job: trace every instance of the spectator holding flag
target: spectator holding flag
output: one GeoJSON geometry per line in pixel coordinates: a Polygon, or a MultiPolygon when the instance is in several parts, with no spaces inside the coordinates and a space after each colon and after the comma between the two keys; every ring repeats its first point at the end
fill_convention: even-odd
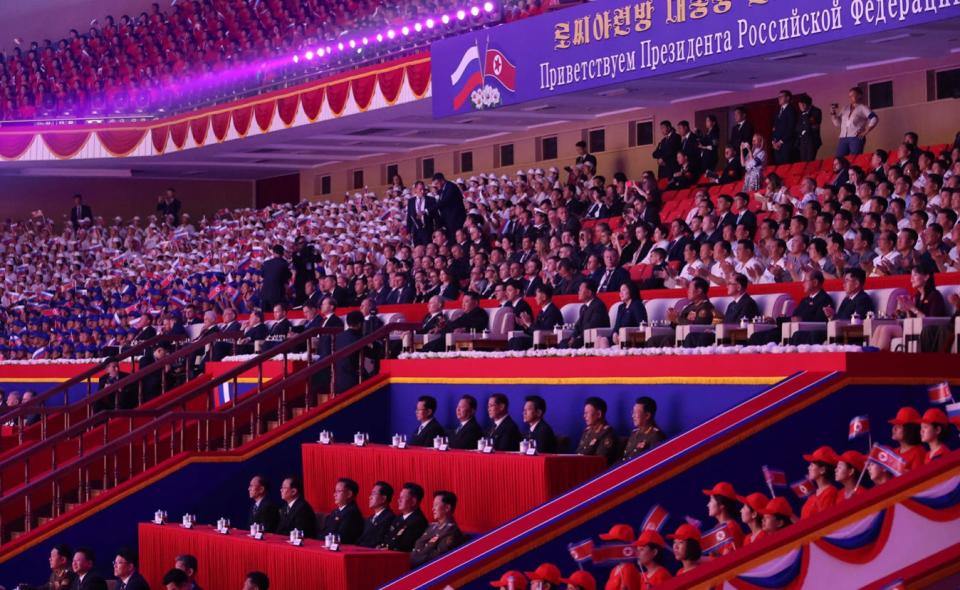
{"type": "Polygon", "coordinates": [[[912,470],[924,464],[925,450],[921,443],[921,416],[913,407],[901,407],[894,418],[888,422],[892,425],[891,437],[899,446],[896,451],[906,462],[908,470],[912,470]]]}
{"type": "Polygon", "coordinates": [[[637,549],[637,562],[641,570],[642,588],[646,589],[655,587],[665,583],[673,577],[663,563],[666,543],[660,534],[655,530],[643,530],[634,543],[637,549]]]}
{"type": "Polygon", "coordinates": [[[878,444],[874,444],[868,457],[867,462],[868,473],[875,485],[880,485],[887,482],[893,477],[898,477],[908,470],[906,461],[898,454],[889,448],[878,444]]]}
{"type": "Polygon", "coordinates": [[[802,456],[808,463],[808,477],[816,486],[816,491],[806,501],[801,511],[801,518],[808,518],[829,508],[835,504],[838,490],[834,485],[835,479],[835,473],[838,457],[834,450],[828,446],[822,446],[811,454],[802,456]]]}
{"type": "Polygon", "coordinates": [[[743,541],[744,546],[756,541],[763,537],[763,511],[766,507],[769,501],[764,494],[758,492],[745,496],[738,496],[737,500],[741,503],[740,518],[748,527],[751,533],[745,537],[743,541]]]}
{"type": "Polygon", "coordinates": [[[787,500],[782,497],[775,497],[768,502],[761,512],[763,515],[763,529],[764,536],[769,535],[789,525],[795,518],[792,508],[787,500]]]}
{"type": "Polygon", "coordinates": [[[673,540],[673,551],[675,559],[681,563],[682,567],[677,571],[677,576],[690,571],[699,566],[702,555],[701,540],[701,534],[699,529],[691,524],[685,523],[677,527],[675,533],[668,535],[668,538],[673,540]]]}
{"type": "Polygon", "coordinates": [[[929,451],[925,455],[924,464],[928,463],[947,454],[950,450],[946,443],[952,431],[950,422],[946,414],[938,408],[930,408],[923,414],[920,430],[921,441],[929,447],[929,451]]]}
{"type": "Polygon", "coordinates": [[[842,486],[841,491],[837,496],[837,503],[850,499],[864,492],[865,488],[860,485],[866,460],[866,457],[860,453],[852,450],[848,450],[839,456],[835,471],[836,482],[842,486]]]}
{"type": "Polygon", "coordinates": [[[739,500],[734,487],[729,482],[719,482],[711,490],[701,490],[709,499],[707,505],[708,515],[716,520],[721,525],[726,525],[727,532],[732,535],[733,541],[727,543],[720,547],[716,555],[722,556],[735,550],[743,545],[743,532],[736,519],[740,511],[739,500]]]}

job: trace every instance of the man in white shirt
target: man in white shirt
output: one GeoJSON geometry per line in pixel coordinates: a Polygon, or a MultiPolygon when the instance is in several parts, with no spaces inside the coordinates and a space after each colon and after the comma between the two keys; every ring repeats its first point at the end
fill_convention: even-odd
{"type": "Polygon", "coordinates": [[[836,157],[845,157],[849,155],[858,155],[864,153],[866,136],[878,125],[879,120],[876,114],[861,102],[864,94],[860,88],[854,87],[848,91],[849,105],[840,112],[839,105],[833,104],[831,112],[831,118],[834,125],[840,128],[840,136],[836,153],[836,157]]]}
{"type": "Polygon", "coordinates": [[[745,239],[739,241],[739,247],[737,251],[737,261],[734,267],[735,273],[747,276],[751,283],[755,283],[759,281],[765,270],[762,263],[754,256],[755,249],[753,241],[745,239]]]}

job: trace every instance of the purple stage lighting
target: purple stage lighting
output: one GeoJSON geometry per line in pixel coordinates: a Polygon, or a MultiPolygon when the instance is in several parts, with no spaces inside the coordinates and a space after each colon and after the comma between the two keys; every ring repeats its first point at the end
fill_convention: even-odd
{"type": "Polygon", "coordinates": [[[362,39],[362,43],[364,46],[368,45],[369,41],[367,37],[365,35],[362,39]]]}
{"type": "Polygon", "coordinates": [[[313,60],[314,56],[314,54],[312,51],[308,51],[305,55],[306,59],[309,60],[313,60]]]}
{"type": "Polygon", "coordinates": [[[300,59],[299,55],[294,55],[293,58],[293,62],[295,63],[299,63],[300,59]]]}
{"type": "Polygon", "coordinates": [[[378,42],[382,42],[383,40],[383,35],[379,33],[376,36],[376,41],[378,42]]]}
{"type": "Polygon", "coordinates": [[[444,14],[441,18],[441,21],[444,25],[449,24],[450,20],[450,19],[449,15],[444,14]]]}
{"type": "Polygon", "coordinates": [[[401,33],[404,37],[405,36],[409,35],[410,30],[407,26],[403,26],[401,29],[401,33]]]}
{"type": "Polygon", "coordinates": [[[458,20],[464,20],[466,16],[466,12],[462,9],[461,9],[456,12],[456,16],[458,20]]]}
{"type": "Polygon", "coordinates": [[[322,48],[318,48],[316,52],[317,57],[321,57],[320,58],[324,57],[325,53],[324,49],[322,48]]]}
{"type": "Polygon", "coordinates": [[[493,3],[488,1],[489,2],[485,2],[483,6],[483,10],[488,13],[492,12],[494,9],[494,5],[493,3]]]}
{"type": "Polygon", "coordinates": [[[480,11],[479,7],[475,6],[473,6],[470,10],[470,12],[471,16],[475,17],[479,16],[480,12],[480,11]]]}
{"type": "Polygon", "coordinates": [[[423,28],[421,23],[417,22],[414,26],[414,30],[418,33],[422,31],[422,27],[423,28]]]}
{"type": "Polygon", "coordinates": [[[341,51],[344,49],[344,46],[342,42],[341,42],[337,44],[337,48],[340,52],[341,51]]]}
{"type": "Polygon", "coordinates": [[[393,29],[389,29],[387,32],[387,35],[388,39],[394,39],[396,34],[394,30],[393,29]]]}
{"type": "Polygon", "coordinates": [[[432,18],[428,18],[426,21],[426,26],[428,29],[432,29],[433,28],[435,23],[433,19],[432,18]]]}
{"type": "Polygon", "coordinates": [[[351,48],[356,48],[356,41],[352,39],[348,41],[348,43],[351,48]]]}

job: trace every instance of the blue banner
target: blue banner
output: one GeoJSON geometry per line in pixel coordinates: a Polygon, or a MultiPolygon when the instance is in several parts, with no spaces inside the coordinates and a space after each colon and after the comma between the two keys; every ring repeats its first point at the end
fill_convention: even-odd
{"type": "Polygon", "coordinates": [[[702,0],[598,0],[555,12],[436,41],[431,45],[433,113],[436,118],[518,103],[709,65],[960,16],[960,0],[702,0]]]}

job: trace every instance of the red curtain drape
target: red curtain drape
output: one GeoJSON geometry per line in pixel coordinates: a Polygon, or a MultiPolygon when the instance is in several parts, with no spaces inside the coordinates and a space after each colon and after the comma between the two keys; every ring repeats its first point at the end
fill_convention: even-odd
{"type": "Polygon", "coordinates": [[[195,142],[199,146],[203,145],[205,142],[209,125],[209,116],[201,116],[190,121],[191,132],[195,142]]]}
{"type": "Polygon", "coordinates": [[[350,85],[349,81],[337,82],[326,87],[327,100],[334,115],[339,116],[344,110],[350,85]]]}
{"type": "Polygon", "coordinates": [[[211,115],[211,125],[214,135],[218,141],[223,141],[225,138],[229,129],[231,117],[231,111],[224,111],[211,115]]]}
{"type": "Polygon", "coordinates": [[[277,100],[277,108],[280,118],[286,126],[290,126],[293,122],[296,116],[299,103],[299,95],[295,95],[284,97],[277,100]]]}
{"type": "Polygon", "coordinates": [[[359,109],[363,111],[369,107],[376,84],[377,79],[376,75],[371,74],[366,76],[355,78],[351,81],[351,87],[354,99],[359,109]]]}
{"type": "Polygon", "coordinates": [[[0,134],[0,154],[3,158],[14,159],[19,158],[29,148],[33,141],[35,136],[31,133],[16,133],[12,134],[0,134]]]}
{"type": "Polygon", "coordinates": [[[266,131],[270,129],[276,105],[276,100],[270,100],[265,102],[254,105],[254,114],[257,124],[261,131],[266,131]]]}
{"type": "Polygon", "coordinates": [[[155,150],[159,153],[163,153],[166,145],[169,131],[169,126],[166,125],[158,127],[151,128],[151,137],[155,150]]]}
{"type": "Polygon", "coordinates": [[[422,97],[425,93],[430,82],[431,68],[431,64],[429,60],[421,63],[405,66],[407,79],[414,94],[418,98],[422,97]]]}
{"type": "Polygon", "coordinates": [[[313,121],[318,117],[323,104],[324,92],[324,86],[304,92],[300,96],[300,102],[303,107],[304,112],[309,120],[313,121]]]}
{"type": "Polygon", "coordinates": [[[171,138],[177,149],[182,149],[185,143],[190,124],[189,120],[185,120],[180,122],[169,125],[171,138]]]}
{"type": "Polygon", "coordinates": [[[307,499],[317,512],[332,510],[332,493],[338,477],[349,477],[358,482],[362,489],[369,489],[378,480],[394,482],[414,481],[423,486],[428,499],[435,490],[450,490],[458,495],[457,520],[462,529],[472,532],[486,531],[539,505],[601,472],[607,466],[602,458],[571,455],[541,455],[533,457],[500,453],[488,455],[462,451],[437,452],[431,449],[411,448],[400,450],[381,445],[358,447],[343,444],[331,445],[308,444],[302,447],[305,487],[307,499]],[[511,490],[510,494],[497,495],[497,502],[489,502],[490,497],[505,489],[511,490]]]}
{"type": "Polygon", "coordinates": [[[146,133],[146,129],[118,129],[114,130],[102,130],[97,132],[97,136],[103,146],[111,155],[119,157],[129,155],[140,143],[143,139],[146,133]]]}
{"type": "Polygon", "coordinates": [[[397,67],[377,74],[377,78],[380,90],[388,104],[392,104],[397,100],[404,81],[405,71],[405,67],[397,67]]]}
{"type": "Polygon", "coordinates": [[[234,109],[232,112],[233,125],[238,134],[242,137],[247,134],[252,119],[253,107],[251,106],[245,106],[234,109]]]}
{"type": "Polygon", "coordinates": [[[60,133],[45,133],[41,134],[42,138],[52,153],[61,158],[70,158],[77,154],[84,146],[92,134],[89,132],[62,132],[60,133]]]}

